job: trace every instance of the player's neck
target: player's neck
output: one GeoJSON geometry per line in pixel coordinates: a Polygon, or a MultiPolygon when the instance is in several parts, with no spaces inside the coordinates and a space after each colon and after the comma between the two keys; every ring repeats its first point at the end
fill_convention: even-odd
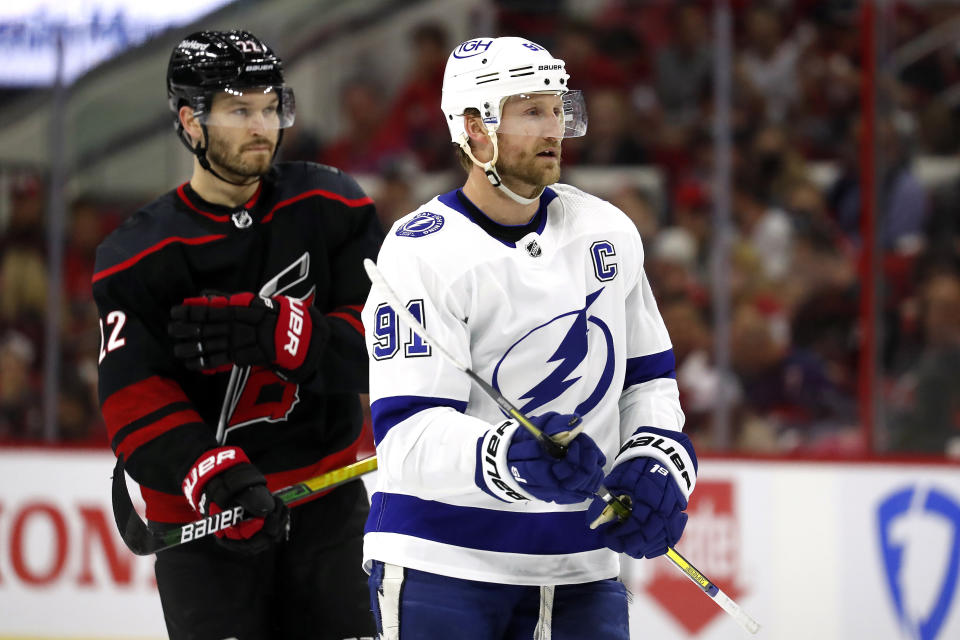
{"type": "MultiPolygon", "coordinates": [[[[204,200],[209,203],[231,207],[241,206],[251,199],[259,186],[259,180],[255,180],[252,184],[240,186],[231,184],[218,178],[208,171],[203,169],[196,160],[190,183],[191,188],[204,200]]],[[[222,173],[222,169],[216,168],[217,172],[222,173]]]]}
{"type": "Polygon", "coordinates": [[[521,204],[512,199],[499,188],[493,186],[482,171],[476,169],[471,171],[463,188],[463,194],[488,217],[499,224],[515,226],[528,223],[538,211],[539,205],[539,199],[528,205],[521,204]]]}

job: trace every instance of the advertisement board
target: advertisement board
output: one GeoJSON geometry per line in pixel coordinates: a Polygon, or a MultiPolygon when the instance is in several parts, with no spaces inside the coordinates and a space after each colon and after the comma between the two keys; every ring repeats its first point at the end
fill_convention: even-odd
{"type": "MultiPolygon", "coordinates": [[[[941,464],[767,462],[703,458],[688,527],[677,549],[764,626],[756,638],[838,640],[951,640],[960,637],[960,466],[941,464]]],[[[110,480],[114,461],[109,452],[9,449],[0,451],[0,639],[23,638],[164,638],[164,628],[153,576],[152,559],[130,555],[115,530],[110,503],[110,480]]],[[[631,593],[631,633],[634,638],[732,640],[750,637],[665,558],[624,562],[623,577],[631,593]]]]}

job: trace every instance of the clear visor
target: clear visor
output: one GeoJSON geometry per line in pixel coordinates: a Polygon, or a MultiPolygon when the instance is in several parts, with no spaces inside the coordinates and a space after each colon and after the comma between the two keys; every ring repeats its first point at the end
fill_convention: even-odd
{"type": "Polygon", "coordinates": [[[295,100],[292,88],[279,86],[267,86],[263,87],[245,87],[241,89],[228,88],[213,96],[212,103],[199,105],[194,114],[200,123],[208,126],[219,127],[275,129],[287,128],[293,125],[295,118],[295,100]]]}
{"type": "MultiPolygon", "coordinates": [[[[498,133],[546,138],[571,138],[585,135],[587,128],[587,112],[581,91],[576,90],[561,94],[546,92],[535,92],[513,95],[504,99],[501,105],[501,116],[499,124],[496,129],[498,133]]],[[[491,119],[486,117],[485,122],[491,124],[491,119]]]]}

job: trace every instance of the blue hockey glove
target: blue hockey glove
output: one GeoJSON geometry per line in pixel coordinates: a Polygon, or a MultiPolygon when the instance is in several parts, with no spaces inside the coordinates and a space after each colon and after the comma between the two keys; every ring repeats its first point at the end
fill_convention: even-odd
{"type": "Polygon", "coordinates": [[[604,545],[613,550],[637,558],[652,558],[666,553],[667,547],[675,545],[679,541],[687,521],[686,506],[696,481],[697,460],[692,444],[687,436],[680,432],[651,428],[640,428],[622,447],[613,468],[604,480],[604,485],[612,495],[623,498],[631,507],[631,515],[622,522],[617,520],[602,499],[596,497],[587,512],[587,521],[591,523],[591,528],[597,528],[604,545]]]}
{"type": "MultiPolygon", "coordinates": [[[[515,420],[507,420],[478,439],[478,452],[476,482],[481,489],[501,500],[514,502],[533,498],[563,504],[574,504],[589,499],[602,481],[605,457],[597,445],[587,434],[581,433],[569,442],[566,455],[559,459],[552,457],[532,435],[515,420]]],[[[529,420],[548,436],[572,430],[580,419],[578,415],[549,412],[529,420]]]]}

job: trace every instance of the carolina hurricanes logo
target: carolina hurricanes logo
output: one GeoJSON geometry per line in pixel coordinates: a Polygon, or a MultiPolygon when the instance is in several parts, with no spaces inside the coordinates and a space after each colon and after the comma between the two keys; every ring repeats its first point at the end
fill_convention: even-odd
{"type": "MultiPolygon", "coordinates": [[[[527,389],[518,399],[526,402],[519,407],[522,413],[536,413],[537,409],[566,397],[573,399],[583,398],[573,410],[580,415],[585,415],[597,405],[607,392],[613,379],[615,357],[612,333],[602,318],[589,314],[590,307],[604,290],[600,289],[588,295],[583,308],[562,314],[530,331],[508,349],[495,368],[493,375],[493,386],[498,389],[527,389]],[[544,377],[531,386],[529,351],[552,354],[543,362],[544,377]],[[603,358],[603,367],[599,374],[585,379],[583,373],[595,368],[584,366],[588,359],[603,358]]],[[[572,404],[572,400],[560,405],[566,407],[572,404]]]]}
{"type": "MultiPolygon", "coordinates": [[[[239,381],[234,396],[228,399],[228,418],[226,432],[261,421],[272,422],[281,422],[285,421],[299,401],[299,385],[284,381],[268,368],[259,366],[240,368],[239,381]]],[[[277,295],[287,295],[301,303],[293,303],[293,311],[290,315],[291,331],[296,330],[296,335],[288,331],[291,341],[286,347],[295,351],[299,341],[298,337],[302,326],[302,315],[297,315],[295,307],[308,308],[312,305],[316,290],[315,285],[309,283],[310,254],[306,252],[265,283],[258,292],[261,297],[268,298],[277,295]],[[302,291],[308,283],[310,289],[302,291]]]]}

